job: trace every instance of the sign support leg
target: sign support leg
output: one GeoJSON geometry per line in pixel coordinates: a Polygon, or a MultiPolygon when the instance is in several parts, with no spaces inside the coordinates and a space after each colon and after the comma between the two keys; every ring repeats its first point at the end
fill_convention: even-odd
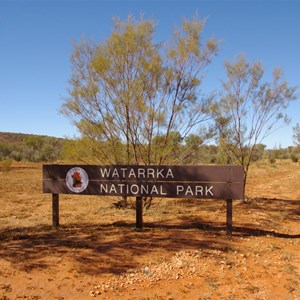
{"type": "Polygon", "coordinates": [[[233,208],[232,203],[232,199],[227,199],[227,204],[226,219],[227,235],[228,236],[232,236],[232,214],[233,208]]]}
{"type": "Polygon", "coordinates": [[[52,194],[52,223],[53,227],[58,227],[59,225],[59,194],[52,194]]]}
{"type": "Polygon", "coordinates": [[[143,229],[143,201],[142,197],[136,197],[136,231],[142,231],[143,229]]]}

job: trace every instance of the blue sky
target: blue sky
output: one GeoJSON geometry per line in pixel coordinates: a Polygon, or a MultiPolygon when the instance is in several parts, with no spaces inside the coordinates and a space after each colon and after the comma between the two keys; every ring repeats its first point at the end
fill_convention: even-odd
{"type": "MultiPolygon", "coordinates": [[[[0,1],[0,131],[40,134],[62,137],[71,137],[78,132],[67,118],[59,113],[63,97],[67,96],[68,80],[70,76],[70,56],[72,52],[72,42],[81,40],[82,35],[97,42],[105,40],[111,33],[113,23],[111,18],[118,16],[125,20],[129,14],[138,17],[142,12],[145,18],[153,18],[157,24],[155,37],[158,42],[168,39],[175,25],[180,25],[182,17],[190,18],[197,12],[201,18],[208,17],[203,36],[207,38],[212,35],[217,39],[222,40],[220,52],[208,69],[207,77],[203,84],[203,90],[212,91],[220,88],[220,80],[224,80],[224,61],[234,59],[238,53],[245,53],[249,61],[259,60],[266,69],[266,79],[270,78],[273,68],[277,66],[282,67],[286,78],[291,85],[300,85],[300,0],[272,1],[265,0],[239,1],[183,1],[144,1],[74,1],[69,0],[61,1],[42,0],[38,1],[0,1]]],[[[291,125],[281,129],[263,142],[270,148],[292,146],[292,128],[296,123],[300,123],[300,100],[289,106],[288,113],[292,120],[291,125]]]]}

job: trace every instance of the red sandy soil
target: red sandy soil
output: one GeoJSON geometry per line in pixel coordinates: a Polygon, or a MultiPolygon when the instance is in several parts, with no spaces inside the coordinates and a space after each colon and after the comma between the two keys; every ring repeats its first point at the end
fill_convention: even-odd
{"type": "Polygon", "coordinates": [[[300,299],[300,164],[279,160],[276,164],[258,163],[251,168],[247,188],[248,202],[234,201],[233,212],[233,237],[226,236],[226,202],[221,200],[192,200],[156,199],[151,209],[144,212],[144,231],[135,232],[135,210],[117,209],[112,205],[113,199],[97,197],[60,195],[60,228],[54,229],[51,225],[51,195],[41,193],[41,164],[15,163],[11,171],[0,173],[0,299],[170,299],[300,299]]]}

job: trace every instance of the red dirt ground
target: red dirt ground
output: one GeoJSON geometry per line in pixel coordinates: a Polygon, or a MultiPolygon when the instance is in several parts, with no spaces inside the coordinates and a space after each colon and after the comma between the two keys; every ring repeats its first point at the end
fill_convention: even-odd
{"type": "Polygon", "coordinates": [[[248,202],[234,201],[233,216],[234,233],[232,237],[226,236],[226,202],[213,200],[187,200],[157,199],[151,209],[144,212],[145,227],[142,232],[135,232],[135,211],[128,209],[118,210],[112,206],[112,200],[98,197],[60,195],[60,218],[61,226],[58,230],[51,227],[51,195],[41,193],[41,164],[15,163],[10,172],[0,173],[0,299],[166,299],[293,299],[300,299],[300,164],[279,160],[274,166],[266,162],[257,163],[251,169],[247,190],[248,202]]]}

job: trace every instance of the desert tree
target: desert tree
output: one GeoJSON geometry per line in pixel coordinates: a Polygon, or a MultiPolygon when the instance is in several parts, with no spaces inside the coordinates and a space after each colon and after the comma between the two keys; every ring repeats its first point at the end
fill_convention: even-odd
{"type": "Polygon", "coordinates": [[[300,146],[300,125],[298,122],[293,128],[293,140],[295,145],[300,146]]]}
{"type": "Polygon", "coordinates": [[[154,43],[155,25],[153,21],[141,18],[137,20],[130,16],[124,22],[114,18],[114,27],[111,34],[104,42],[94,43],[83,39],[80,43],[74,45],[73,53],[71,58],[72,70],[68,95],[64,100],[61,110],[65,115],[71,119],[81,134],[82,139],[87,147],[85,151],[81,148],[81,153],[86,153],[84,159],[88,161],[113,164],[159,164],[180,163],[185,156],[182,152],[179,157],[174,154],[179,144],[192,132],[200,132],[202,127],[207,127],[207,122],[211,117],[210,110],[212,101],[212,97],[201,95],[200,87],[207,67],[217,52],[219,44],[212,38],[205,41],[200,38],[206,21],[195,17],[190,20],[183,20],[181,26],[175,30],[168,42],[154,43]]]}
{"type": "Polygon", "coordinates": [[[245,183],[246,183],[249,167],[254,158],[254,156],[257,146],[261,144],[263,140],[275,131],[283,123],[290,121],[285,113],[286,109],[291,101],[296,99],[296,88],[289,86],[288,82],[283,79],[281,70],[276,68],[273,72],[273,77],[271,82],[264,81],[264,70],[262,64],[258,62],[251,63],[247,61],[244,55],[240,55],[232,62],[226,62],[225,66],[227,77],[226,81],[222,81],[222,95],[220,100],[218,114],[216,119],[219,130],[219,144],[221,148],[226,154],[229,161],[243,166],[245,183]]]}

